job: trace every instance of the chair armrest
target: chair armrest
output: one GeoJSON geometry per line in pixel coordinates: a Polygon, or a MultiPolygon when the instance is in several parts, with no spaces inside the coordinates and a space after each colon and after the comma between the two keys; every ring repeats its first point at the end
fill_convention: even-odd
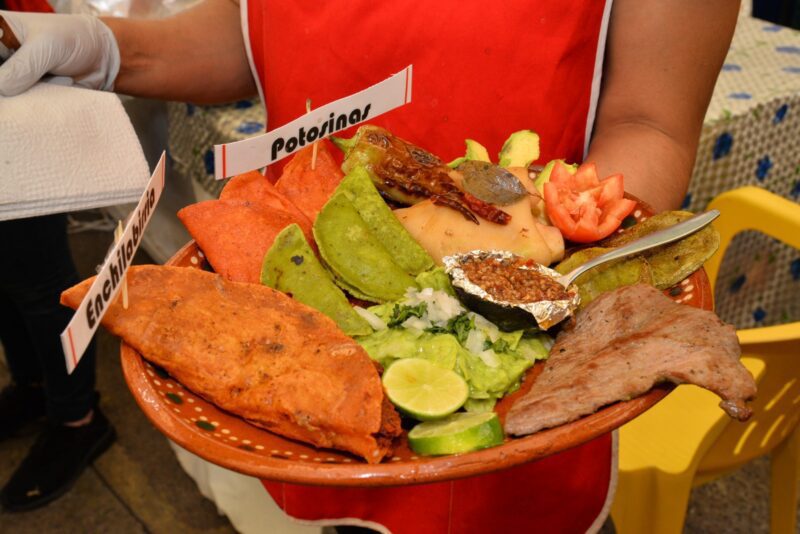
{"type": "Polygon", "coordinates": [[[718,252],[707,261],[705,267],[712,287],[714,287],[721,262],[725,251],[735,235],[746,230],[755,230],[776,238],[795,248],[800,249],[800,205],[760,188],[749,186],[726,192],[718,196],[708,205],[708,209],[719,209],[722,215],[713,224],[720,234],[720,246],[718,252]]]}
{"type": "Polygon", "coordinates": [[[800,341],[800,322],[792,322],[794,323],[748,329],[738,330],[737,335],[742,346],[764,343],[781,342],[795,340],[800,341]]]}

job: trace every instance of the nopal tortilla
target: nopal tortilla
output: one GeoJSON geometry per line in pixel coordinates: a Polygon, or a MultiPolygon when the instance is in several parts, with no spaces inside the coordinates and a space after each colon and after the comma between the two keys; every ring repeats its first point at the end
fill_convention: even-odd
{"type": "Polygon", "coordinates": [[[390,254],[368,227],[346,195],[337,192],[326,204],[318,215],[313,227],[314,236],[323,259],[337,277],[360,292],[380,302],[398,300],[403,297],[408,287],[416,287],[415,280],[398,265],[390,254]]]}
{"type": "Polygon", "coordinates": [[[333,279],[335,284],[347,293],[352,297],[362,301],[371,303],[382,302],[381,300],[366,294],[342,279],[336,272],[332,270],[330,266],[325,263],[323,258],[322,262],[328,269],[333,279]]]}
{"type": "Polygon", "coordinates": [[[345,195],[352,203],[372,233],[386,249],[398,265],[411,275],[416,275],[433,267],[433,260],[424,249],[420,246],[403,226],[389,207],[383,200],[372,182],[367,171],[363,167],[359,166],[354,168],[344,177],[337,190],[345,195]]]}
{"type": "MultiPolygon", "coordinates": [[[[579,289],[580,299],[579,309],[582,309],[604,292],[612,291],[620,287],[642,283],[653,285],[653,279],[650,265],[643,256],[634,256],[603,264],[589,270],[578,277],[575,282],[579,289]]],[[[579,250],[555,266],[555,270],[562,274],[566,274],[581,265],[600,255],[613,250],[612,248],[593,247],[579,250]]]]}
{"type": "Polygon", "coordinates": [[[317,259],[311,248],[304,238],[302,230],[297,224],[291,224],[278,234],[272,246],[264,257],[261,273],[261,283],[290,295],[296,300],[318,310],[332,319],[343,332],[351,336],[358,335],[366,335],[372,333],[372,327],[351,307],[344,294],[334,283],[329,274],[317,259]]]}
{"type": "MultiPolygon", "coordinates": [[[[678,241],[648,250],[642,254],[651,267],[653,281],[652,285],[660,289],[667,289],[680,281],[701,267],[719,248],[720,237],[716,229],[710,225],[678,241]]],[[[618,247],[659,230],[670,227],[693,216],[693,213],[685,211],[670,211],[660,213],[641,222],[601,242],[603,247],[618,247]]]]}

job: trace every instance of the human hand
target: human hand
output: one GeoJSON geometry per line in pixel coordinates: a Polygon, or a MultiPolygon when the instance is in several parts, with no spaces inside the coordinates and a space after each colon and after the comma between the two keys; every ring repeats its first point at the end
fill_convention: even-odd
{"type": "Polygon", "coordinates": [[[47,74],[68,78],[69,83],[90,89],[112,90],[120,65],[120,55],[116,39],[110,29],[97,18],[87,15],[73,15],[7,12],[0,10],[0,58],[6,61],[0,64],[0,95],[13,96],[25,91],[47,74]]]}

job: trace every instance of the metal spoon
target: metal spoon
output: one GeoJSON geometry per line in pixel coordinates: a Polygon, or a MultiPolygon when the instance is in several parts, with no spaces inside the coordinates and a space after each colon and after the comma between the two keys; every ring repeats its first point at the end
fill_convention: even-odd
{"type": "Polygon", "coordinates": [[[567,274],[561,276],[557,279],[564,287],[568,287],[576,278],[585,272],[601,264],[641,252],[645,250],[676,241],[694,233],[705,227],[720,215],[719,210],[711,210],[705,213],[699,214],[673,226],[658,231],[631,242],[623,246],[601,255],[583,264],[567,274]]]}

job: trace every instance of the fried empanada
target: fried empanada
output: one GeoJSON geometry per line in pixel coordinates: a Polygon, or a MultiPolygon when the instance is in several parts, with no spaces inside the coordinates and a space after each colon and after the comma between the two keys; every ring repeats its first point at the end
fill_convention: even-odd
{"type": "MultiPolygon", "coordinates": [[[[129,308],[124,310],[121,303],[112,303],[101,323],[153,363],[160,366],[187,388],[218,406],[272,432],[321,447],[345,450],[360,456],[370,463],[378,462],[391,451],[392,440],[401,433],[399,415],[386,400],[377,368],[362,347],[344,334],[327,316],[267,286],[231,282],[216,274],[192,268],[152,266],[132,266],[127,273],[129,308]]],[[[60,298],[63,304],[77,309],[94,279],[90,278],[65,291],[60,298]]]]}

